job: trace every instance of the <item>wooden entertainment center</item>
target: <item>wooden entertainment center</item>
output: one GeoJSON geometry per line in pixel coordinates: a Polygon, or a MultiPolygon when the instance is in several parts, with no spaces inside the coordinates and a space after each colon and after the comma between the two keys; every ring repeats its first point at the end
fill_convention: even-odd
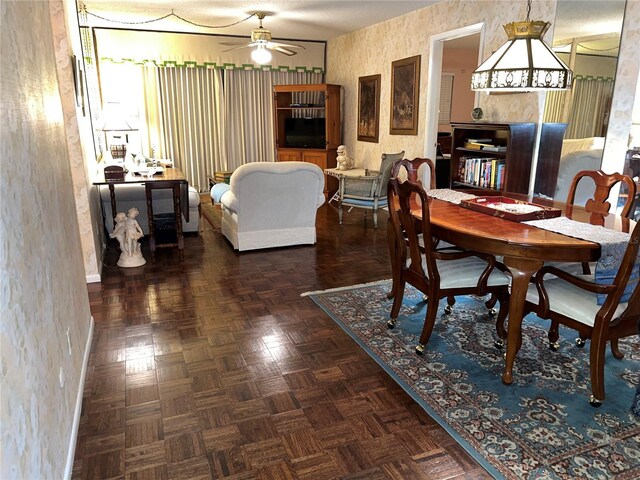
{"type": "MultiPolygon", "coordinates": [[[[300,85],[275,85],[274,90],[275,139],[277,157],[277,161],[302,161],[316,164],[323,170],[336,167],[337,148],[341,143],[340,102],[340,86],[329,84],[302,84],[300,85]]],[[[324,192],[327,197],[337,190],[337,178],[325,175],[325,188],[324,192]]]]}

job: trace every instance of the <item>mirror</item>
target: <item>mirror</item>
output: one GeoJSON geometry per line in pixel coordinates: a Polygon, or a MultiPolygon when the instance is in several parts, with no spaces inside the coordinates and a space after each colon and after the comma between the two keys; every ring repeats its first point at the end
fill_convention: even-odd
{"type": "MultiPolygon", "coordinates": [[[[613,90],[625,5],[625,0],[596,0],[587,2],[576,0],[558,0],[554,30],[553,46],[558,55],[574,72],[573,88],[567,91],[547,92],[543,123],[561,123],[566,124],[558,168],[555,191],[541,192],[560,201],[565,201],[571,181],[580,170],[594,170],[600,168],[608,123],[610,106],[613,90]]],[[[580,182],[575,203],[584,203],[593,190],[593,186],[580,182]]],[[[546,174],[539,171],[538,176],[546,174]]]]}

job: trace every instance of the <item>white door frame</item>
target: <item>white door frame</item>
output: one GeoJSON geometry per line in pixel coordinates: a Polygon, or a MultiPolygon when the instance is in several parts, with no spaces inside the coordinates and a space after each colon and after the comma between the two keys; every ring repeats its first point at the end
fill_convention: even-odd
{"type": "MultiPolygon", "coordinates": [[[[428,158],[435,160],[436,154],[437,133],[439,102],[442,69],[443,45],[445,41],[480,33],[480,42],[478,54],[478,62],[482,61],[482,56],[484,40],[484,22],[479,23],[434,35],[430,36],[430,50],[428,71],[426,117],[424,155],[428,158]]],[[[473,105],[477,106],[478,94],[477,94],[473,105]]]]}

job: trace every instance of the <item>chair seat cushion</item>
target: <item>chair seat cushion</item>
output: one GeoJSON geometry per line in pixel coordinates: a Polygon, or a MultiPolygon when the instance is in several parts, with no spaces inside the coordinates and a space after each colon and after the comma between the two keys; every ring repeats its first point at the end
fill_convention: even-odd
{"type": "MultiPolygon", "coordinates": [[[[350,205],[362,207],[366,207],[373,208],[374,204],[374,200],[367,200],[351,198],[345,196],[341,202],[345,205],[350,205]]],[[[378,207],[385,207],[387,204],[387,197],[382,197],[378,199],[378,207]]]]}
{"type": "MultiPolygon", "coordinates": [[[[477,286],[479,278],[486,267],[487,263],[481,259],[476,257],[467,257],[462,259],[450,260],[436,260],[438,270],[440,277],[440,288],[444,289],[455,288],[473,288],[477,286]]],[[[487,285],[490,286],[509,285],[510,281],[510,277],[495,268],[491,273],[488,280],[487,285]]],[[[423,262],[423,268],[426,273],[426,262],[423,262]]]]}
{"type": "MultiPolygon", "coordinates": [[[[601,306],[597,305],[597,294],[587,291],[556,277],[552,277],[547,275],[544,281],[545,288],[549,297],[549,305],[551,310],[558,313],[576,320],[584,324],[592,327],[594,324],[595,317],[601,306]]],[[[537,289],[535,285],[531,284],[528,289],[526,300],[534,304],[539,304],[539,297],[537,289]]],[[[618,317],[627,307],[627,303],[621,303],[617,308],[612,318],[618,317]]],[[[595,281],[593,275],[576,275],[579,277],[591,282],[595,281]]]]}

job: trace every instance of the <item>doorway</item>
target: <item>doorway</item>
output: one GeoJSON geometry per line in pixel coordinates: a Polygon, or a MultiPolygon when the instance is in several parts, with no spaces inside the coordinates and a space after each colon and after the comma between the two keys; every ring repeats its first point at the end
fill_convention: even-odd
{"type": "Polygon", "coordinates": [[[426,125],[424,153],[426,157],[436,159],[436,183],[439,188],[448,186],[449,172],[448,154],[450,153],[450,122],[471,121],[471,111],[477,104],[477,94],[470,89],[470,77],[481,59],[481,48],[483,37],[483,22],[435,35],[430,38],[430,52],[428,72],[426,125]],[[438,144],[442,145],[441,149],[437,148],[438,144]]]}

